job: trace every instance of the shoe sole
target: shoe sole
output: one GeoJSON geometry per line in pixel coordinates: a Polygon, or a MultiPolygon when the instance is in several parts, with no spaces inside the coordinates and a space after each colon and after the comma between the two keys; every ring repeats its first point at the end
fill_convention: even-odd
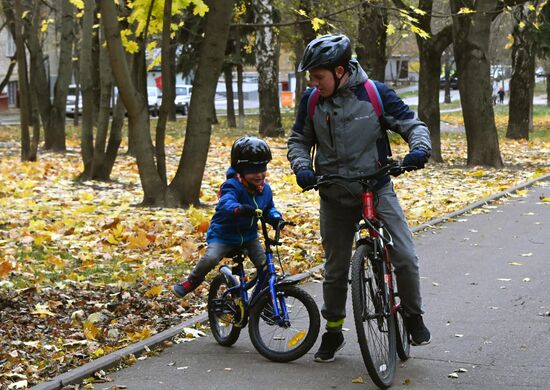
{"type": "Polygon", "coordinates": [[[421,346],[430,344],[432,339],[431,340],[431,336],[430,339],[426,341],[419,343],[418,343],[411,339],[410,341],[412,346],[421,346]]]}
{"type": "MultiPolygon", "coordinates": [[[[316,362],[323,363],[327,363],[332,362],[335,360],[335,356],[332,356],[334,357],[328,359],[314,358],[315,363],[316,362]]],[[[336,354],[336,352],[340,351],[345,345],[346,344],[345,341],[333,352],[336,354]]]]}

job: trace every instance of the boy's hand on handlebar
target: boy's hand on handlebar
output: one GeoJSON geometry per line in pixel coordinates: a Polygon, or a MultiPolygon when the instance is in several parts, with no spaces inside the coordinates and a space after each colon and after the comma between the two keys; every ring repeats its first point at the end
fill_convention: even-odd
{"type": "Polygon", "coordinates": [[[304,190],[308,188],[312,187],[316,184],[318,179],[313,170],[308,168],[305,168],[296,173],[297,184],[304,190]]]}
{"type": "Polygon", "coordinates": [[[234,209],[234,213],[236,216],[247,217],[253,217],[257,216],[257,211],[254,207],[247,204],[241,204],[240,206],[234,209]]]}
{"type": "Polygon", "coordinates": [[[425,164],[428,160],[429,156],[427,152],[421,149],[413,149],[403,158],[402,165],[403,168],[408,171],[424,168],[425,164]]]}

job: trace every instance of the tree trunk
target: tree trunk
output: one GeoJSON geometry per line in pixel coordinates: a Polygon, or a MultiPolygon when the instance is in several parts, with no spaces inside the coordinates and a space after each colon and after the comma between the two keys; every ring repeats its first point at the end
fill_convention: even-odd
{"type": "Polygon", "coordinates": [[[40,34],[40,27],[42,20],[40,9],[42,3],[37,0],[26,0],[26,9],[31,10],[30,17],[27,18],[26,41],[30,56],[30,70],[33,76],[33,82],[37,95],[38,107],[44,128],[45,142],[44,149],[53,149],[55,136],[50,127],[50,118],[51,108],[50,91],[48,79],[44,65],[45,59],[39,38],[40,34]]]}
{"type": "Polygon", "coordinates": [[[235,41],[235,54],[238,59],[238,63],[236,64],[237,78],[237,85],[238,107],[238,128],[244,128],[245,118],[244,104],[243,81],[243,64],[244,60],[241,51],[241,38],[240,31],[239,27],[236,27],[235,37],[237,37],[235,41]]]}
{"type": "Polygon", "coordinates": [[[421,0],[419,3],[419,8],[426,13],[418,16],[419,23],[419,27],[431,35],[430,39],[425,39],[417,35],[416,39],[419,50],[420,56],[419,89],[419,100],[418,111],[420,119],[425,122],[430,132],[432,146],[431,159],[437,162],[443,162],[441,150],[440,117],[439,92],[439,82],[441,70],[441,62],[442,54],[452,41],[452,25],[447,25],[436,34],[433,34],[431,28],[431,17],[433,6],[433,0],[421,0]]]}
{"type": "Polygon", "coordinates": [[[238,93],[237,91],[238,97],[238,118],[239,116],[238,126],[240,129],[244,128],[245,122],[244,100],[243,83],[243,65],[239,63],[236,67],[237,69],[237,85],[238,93]]]}
{"type": "MultiPolygon", "coordinates": [[[[306,72],[298,72],[298,67],[303,55],[304,50],[308,43],[316,37],[316,34],[312,27],[311,23],[308,17],[298,14],[297,21],[300,22],[299,27],[299,31],[300,35],[294,46],[295,62],[296,87],[295,92],[295,114],[297,114],[302,96],[308,85],[306,78],[306,72]]],[[[300,0],[299,9],[305,11],[306,15],[311,15],[314,8],[311,0],[300,0]]]]}
{"type": "Polygon", "coordinates": [[[387,8],[388,5],[386,0],[376,0],[364,4],[359,20],[358,44],[356,50],[359,62],[364,66],[370,78],[384,82],[385,78],[385,69],[387,60],[386,49],[386,27],[388,23],[387,8]],[[382,7],[373,7],[369,3],[375,3],[382,7]]]}
{"type": "Polygon", "coordinates": [[[149,119],[146,98],[137,91],[133,84],[121,40],[117,17],[117,12],[113,0],[100,0],[101,16],[105,32],[111,66],[121,97],[128,112],[130,134],[133,139],[140,177],[144,194],[143,205],[159,206],[164,204],[164,196],[166,187],[159,177],[155,164],[149,124],[149,119]]]}
{"type": "Polygon", "coordinates": [[[51,133],[51,149],[54,151],[66,151],[65,125],[66,111],[66,103],[69,85],[71,80],[72,66],[72,49],[74,37],[74,7],[69,0],[62,0],[61,9],[61,32],[59,58],[58,75],[54,89],[54,99],[49,118],[50,122],[49,126],[51,133]]]}
{"type": "MultiPolygon", "coordinates": [[[[75,91],[75,108],[73,120],[73,124],[75,127],[79,125],[80,109],[80,97],[81,93],[80,88],[80,79],[79,75],[80,59],[74,61],[73,68],[74,78],[74,82],[76,86],[75,91]]],[[[75,52],[74,56],[77,57],[79,56],[79,52],[75,46],[75,52]]]]}
{"type": "Polygon", "coordinates": [[[111,102],[111,94],[113,87],[113,82],[112,73],[109,62],[108,54],[106,48],[101,45],[100,52],[100,87],[101,93],[100,98],[99,113],[97,123],[97,131],[93,156],[92,168],[90,174],[90,179],[108,181],[109,177],[104,175],[106,171],[105,166],[106,155],[105,150],[110,120],[111,102]]]}
{"type": "Polygon", "coordinates": [[[451,47],[448,47],[444,52],[443,56],[444,60],[444,75],[445,79],[444,94],[444,103],[449,104],[452,102],[451,97],[451,87],[450,83],[451,77],[451,47]]]}
{"type": "Polygon", "coordinates": [[[114,108],[110,134],[105,156],[104,170],[105,180],[109,180],[120,146],[122,139],[122,129],[124,122],[124,117],[126,111],[119,94],[116,100],[114,108]]]}
{"type": "Polygon", "coordinates": [[[468,14],[459,14],[460,9],[464,7],[472,7],[469,1],[461,0],[450,0],[453,15],[453,37],[455,52],[459,87],[467,141],[467,165],[471,167],[480,165],[501,168],[503,164],[500,152],[492,102],[492,90],[490,78],[490,61],[488,55],[491,24],[492,17],[497,8],[497,0],[491,1],[476,2],[473,10],[479,12],[468,14]]]}
{"type": "Polygon", "coordinates": [[[535,68],[534,43],[532,27],[534,16],[534,12],[529,11],[526,5],[520,5],[514,9],[513,14],[515,21],[512,35],[514,39],[512,50],[512,76],[510,81],[509,96],[509,117],[506,138],[515,139],[529,139],[529,132],[532,114],[532,107],[534,86],[535,68]],[[519,25],[524,23],[524,27],[519,25]]]}
{"type": "MultiPolygon", "coordinates": [[[[277,30],[272,27],[260,27],[256,32],[256,68],[258,72],[258,83],[260,120],[259,129],[259,133],[263,136],[280,136],[284,135],[284,130],[282,127],[279,100],[279,85],[278,78],[279,68],[278,64],[279,56],[279,49],[278,34],[277,30]]],[[[273,0],[255,0],[253,4],[255,16],[255,22],[259,24],[274,24],[274,13],[273,0]]]]}
{"type": "Polygon", "coordinates": [[[92,40],[94,17],[96,11],[94,0],[84,0],[84,5],[82,27],[82,34],[80,54],[80,72],[79,70],[82,100],[82,117],[81,140],[81,153],[83,161],[84,169],[79,178],[86,180],[90,177],[92,166],[94,150],[93,139],[94,113],[95,109],[92,73],[92,40]]]}
{"type": "Polygon", "coordinates": [[[546,74],[546,87],[547,103],[547,107],[550,107],[550,72],[546,74]]]}
{"type": "Polygon", "coordinates": [[[164,6],[163,25],[161,47],[161,72],[163,92],[163,97],[159,113],[156,130],[156,140],[155,144],[157,168],[159,176],[163,183],[167,184],[167,178],[165,152],[165,143],[166,123],[170,113],[170,107],[174,107],[175,91],[175,85],[173,84],[172,69],[172,64],[175,60],[172,56],[173,52],[171,49],[172,41],[170,36],[172,0],[165,0],[164,6]]]}
{"type": "Polygon", "coordinates": [[[186,133],[182,156],[174,180],[170,185],[167,196],[167,205],[173,207],[199,204],[200,189],[210,143],[212,115],[217,81],[222,69],[224,59],[225,47],[227,42],[234,3],[229,1],[206,0],[209,10],[206,16],[205,31],[199,54],[199,59],[194,81],[194,86],[191,98],[187,121],[186,133]]]}
{"type": "Polygon", "coordinates": [[[30,95],[29,84],[27,74],[27,68],[24,41],[22,27],[22,20],[23,8],[20,0],[15,0],[14,5],[14,10],[15,40],[18,59],[18,78],[20,109],[21,145],[21,161],[29,161],[29,157],[31,148],[30,141],[29,125],[30,119],[30,95]]]}
{"type": "Polygon", "coordinates": [[[6,74],[4,78],[0,84],[0,93],[4,89],[9,82],[10,79],[16,64],[17,64],[17,52],[13,57],[11,57],[10,65],[8,67],[6,74]]]}
{"type": "Polygon", "coordinates": [[[224,76],[226,89],[227,113],[227,124],[229,128],[236,128],[236,122],[234,106],[233,95],[234,95],[233,88],[232,68],[233,68],[232,64],[227,63],[229,64],[225,64],[223,71],[224,71],[224,76]]]}

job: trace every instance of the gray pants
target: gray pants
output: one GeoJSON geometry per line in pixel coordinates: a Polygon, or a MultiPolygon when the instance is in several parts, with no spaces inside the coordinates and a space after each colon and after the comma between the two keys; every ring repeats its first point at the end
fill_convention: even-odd
{"type": "MultiPolygon", "coordinates": [[[[327,321],[327,329],[334,331],[341,331],[341,323],[346,314],[345,310],[348,286],[348,277],[356,223],[360,220],[361,212],[361,206],[346,208],[338,207],[327,201],[321,199],[320,214],[320,223],[322,242],[326,257],[325,270],[325,280],[323,284],[323,293],[324,303],[321,313],[327,321]]],[[[402,304],[408,314],[422,314],[422,301],[420,291],[418,258],[416,254],[414,243],[403,212],[400,206],[392,184],[390,182],[375,193],[375,205],[378,216],[382,219],[385,225],[392,236],[394,245],[390,250],[391,261],[395,268],[397,285],[402,304]]]]}
{"type": "MultiPolygon", "coordinates": [[[[227,253],[236,248],[236,247],[217,242],[209,243],[205,253],[199,260],[189,275],[189,279],[198,284],[202,282],[207,274],[224,258],[227,253]]],[[[255,266],[258,269],[263,266],[266,260],[264,249],[258,239],[243,243],[243,247],[248,251],[248,256],[255,266]]]]}

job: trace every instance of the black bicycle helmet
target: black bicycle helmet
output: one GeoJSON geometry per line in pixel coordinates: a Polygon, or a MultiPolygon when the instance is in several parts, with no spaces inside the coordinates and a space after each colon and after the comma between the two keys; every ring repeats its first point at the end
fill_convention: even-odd
{"type": "Polygon", "coordinates": [[[257,172],[262,172],[266,170],[267,164],[272,160],[272,154],[270,148],[264,140],[250,136],[245,136],[236,140],[233,144],[231,151],[231,166],[241,174],[257,172]]]}
{"type": "Polygon", "coordinates": [[[344,66],[347,70],[348,64],[351,58],[351,44],[349,38],[343,34],[330,35],[324,35],[313,40],[308,44],[305,50],[301,61],[298,68],[298,72],[302,72],[314,68],[323,67],[321,68],[333,69],[340,65],[344,66]]]}

